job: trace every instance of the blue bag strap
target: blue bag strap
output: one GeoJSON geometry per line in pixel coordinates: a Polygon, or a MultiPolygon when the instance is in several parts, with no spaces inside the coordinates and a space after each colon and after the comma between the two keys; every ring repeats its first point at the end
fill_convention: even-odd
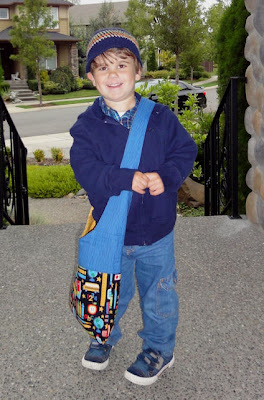
{"type": "MultiPolygon", "coordinates": [[[[137,111],[129,134],[124,153],[120,167],[123,168],[137,169],[140,161],[145,134],[150,116],[155,105],[153,101],[142,97],[139,103],[137,111]]],[[[132,191],[122,191],[119,196],[111,196],[103,213],[97,225],[97,230],[99,226],[104,230],[119,233],[121,231],[125,233],[126,221],[132,197],[132,191]]]]}
{"type": "MultiPolygon", "coordinates": [[[[132,197],[132,188],[131,191],[122,191],[120,195],[110,197],[103,213],[94,230],[90,232],[85,236],[79,239],[79,265],[86,269],[90,269],[102,272],[111,273],[120,273],[122,248],[123,247],[128,213],[132,197]]],[[[146,130],[150,116],[155,105],[153,101],[141,97],[128,138],[122,161],[120,167],[125,168],[137,169],[139,164],[146,130]]]]}

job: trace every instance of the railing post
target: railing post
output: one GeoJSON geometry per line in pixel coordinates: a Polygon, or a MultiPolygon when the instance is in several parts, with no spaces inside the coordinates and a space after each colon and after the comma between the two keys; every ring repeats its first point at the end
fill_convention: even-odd
{"type": "Polygon", "coordinates": [[[231,218],[240,218],[238,211],[238,80],[245,79],[238,77],[232,77],[229,82],[215,115],[204,145],[205,151],[205,215],[217,215],[231,212],[231,218]],[[222,135],[220,137],[220,126],[219,122],[222,114],[224,114],[225,120],[225,127],[222,135]]]}
{"type": "Polygon", "coordinates": [[[2,109],[2,105],[0,101],[0,229],[3,229],[3,219],[4,215],[3,211],[4,203],[4,188],[5,170],[4,154],[3,141],[3,126],[2,109]]]}
{"type": "Polygon", "coordinates": [[[2,98],[0,97],[0,111],[1,115],[0,126],[1,141],[0,150],[0,220],[0,229],[3,229],[3,219],[5,218],[10,224],[25,225],[29,225],[28,197],[26,163],[26,157],[27,151],[6,108],[2,98]],[[11,142],[10,157],[6,155],[8,154],[5,144],[4,129],[3,121],[5,120],[9,126],[10,144],[11,142]]]}

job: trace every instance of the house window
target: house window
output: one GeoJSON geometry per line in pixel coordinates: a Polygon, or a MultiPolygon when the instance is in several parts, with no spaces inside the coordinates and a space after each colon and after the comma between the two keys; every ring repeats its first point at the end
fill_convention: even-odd
{"type": "Polygon", "coordinates": [[[54,28],[54,29],[58,29],[59,27],[59,18],[58,7],[51,7],[51,13],[53,21],[53,22],[57,22],[57,24],[54,28]]]}
{"type": "MultiPolygon", "coordinates": [[[[52,29],[58,29],[59,27],[59,18],[58,7],[50,7],[50,9],[52,20],[53,22],[57,22],[58,23],[54,26],[50,28],[52,29]]],[[[39,21],[39,25],[42,25],[43,23],[43,18],[40,18],[39,21]]]]}
{"type": "Polygon", "coordinates": [[[9,19],[9,9],[7,8],[0,8],[0,19],[9,19]]]}
{"type": "MultiPolygon", "coordinates": [[[[55,54],[54,56],[49,58],[43,59],[41,61],[40,65],[41,69],[51,70],[55,70],[57,67],[57,55],[55,54]]],[[[54,48],[55,50],[55,47],[54,48]]]]}

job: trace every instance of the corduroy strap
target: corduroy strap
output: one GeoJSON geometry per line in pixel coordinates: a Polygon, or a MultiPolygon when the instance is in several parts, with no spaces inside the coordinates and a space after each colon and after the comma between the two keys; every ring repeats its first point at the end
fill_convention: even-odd
{"type": "MultiPolygon", "coordinates": [[[[128,213],[132,197],[132,190],[130,191],[122,191],[120,195],[110,197],[106,207],[94,230],[87,235],[79,239],[79,263],[83,268],[87,268],[102,272],[113,273],[119,273],[120,265],[121,251],[123,246],[128,213]],[[87,264],[94,266],[91,268],[87,264]]],[[[139,103],[128,138],[120,167],[123,168],[137,169],[140,161],[145,134],[150,116],[155,105],[156,104],[152,101],[142,97],[139,103]]]]}

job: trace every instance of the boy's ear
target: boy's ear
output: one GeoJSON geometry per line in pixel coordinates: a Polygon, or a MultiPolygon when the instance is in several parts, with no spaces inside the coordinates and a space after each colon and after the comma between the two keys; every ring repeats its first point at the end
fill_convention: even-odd
{"type": "Polygon", "coordinates": [[[142,69],[140,68],[137,72],[135,78],[136,81],[139,81],[141,78],[142,69]]]}
{"type": "Polygon", "coordinates": [[[93,85],[96,86],[94,77],[90,71],[88,74],[87,72],[87,75],[88,79],[92,81],[93,85]]]}

